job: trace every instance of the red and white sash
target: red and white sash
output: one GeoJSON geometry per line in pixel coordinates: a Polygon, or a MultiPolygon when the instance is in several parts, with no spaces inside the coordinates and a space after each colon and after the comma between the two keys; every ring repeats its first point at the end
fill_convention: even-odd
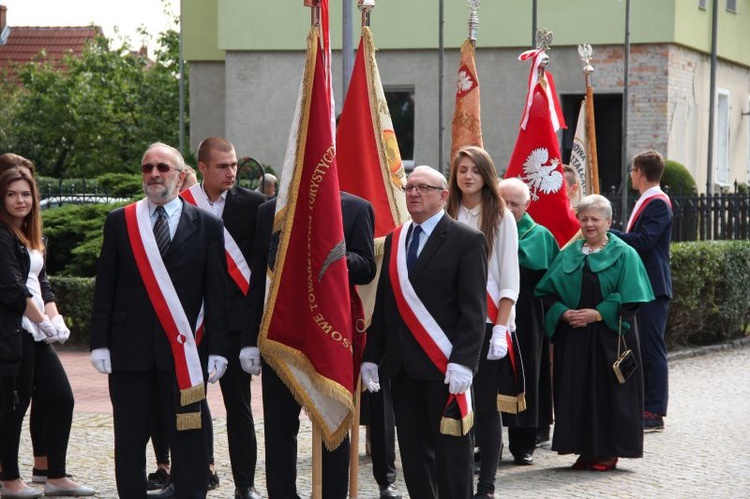
{"type": "Polygon", "coordinates": [[[656,199],[662,199],[671,209],[672,205],[670,199],[666,194],[659,189],[653,189],[641,196],[637,202],[627,224],[626,232],[630,232],[635,222],[649,203],[656,199]]]}
{"type": "Polygon", "coordinates": [[[487,321],[492,323],[493,325],[496,324],[497,318],[499,311],[499,303],[501,296],[501,292],[499,284],[494,279],[492,275],[488,275],[486,292],[487,302],[487,321]]]}
{"type": "MultiPolygon", "coordinates": [[[[408,278],[408,271],[406,263],[406,242],[408,230],[413,222],[409,221],[394,230],[392,237],[391,257],[389,263],[389,273],[396,303],[400,314],[408,328],[423,350],[438,369],[445,375],[452,350],[452,343],[440,326],[427,309],[417,294],[408,278]]],[[[462,394],[450,395],[446,404],[446,410],[455,400],[460,411],[461,435],[465,435],[472,426],[473,418],[471,389],[462,394]]],[[[441,423],[441,433],[457,434],[452,431],[445,431],[446,421],[445,415],[441,423]]]]}
{"type": "MultiPolygon", "coordinates": [[[[194,390],[203,393],[203,379],[202,368],[193,331],[159,251],[154,235],[146,198],[125,207],[126,226],[136,264],[154,309],[170,343],[174,360],[177,383],[183,398],[183,402],[190,401],[189,393],[194,390]]],[[[198,322],[202,323],[202,310],[198,322]]]]}
{"type": "MultiPolygon", "coordinates": [[[[226,255],[228,272],[230,276],[240,289],[244,295],[248,295],[249,283],[251,272],[248,263],[245,258],[236,242],[226,228],[224,228],[225,250],[226,255]]],[[[195,184],[188,189],[182,192],[181,195],[185,201],[213,214],[214,213],[200,184],[195,184]]]]}

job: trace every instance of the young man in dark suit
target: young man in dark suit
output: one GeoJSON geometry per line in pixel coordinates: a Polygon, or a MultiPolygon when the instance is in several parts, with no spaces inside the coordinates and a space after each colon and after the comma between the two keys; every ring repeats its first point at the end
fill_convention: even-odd
{"type": "Polygon", "coordinates": [[[644,431],[662,431],[664,427],[663,417],[667,415],[668,390],[668,367],[666,346],[664,340],[669,303],[672,297],[672,287],[670,267],[670,250],[672,219],[672,207],[669,198],[659,187],[664,168],[664,157],[656,151],[650,150],[635,155],[632,160],[631,175],[632,185],[640,194],[625,231],[612,231],[637,251],[646,268],[655,297],[654,301],[641,305],[638,314],[644,381],[645,406],[644,415],[644,431]]]}
{"type": "MultiPolygon", "coordinates": [[[[271,367],[264,363],[264,372],[262,377],[266,463],[266,484],[269,497],[299,498],[296,489],[297,437],[301,407],[285,384],[271,367]]],[[[240,356],[243,369],[249,372],[255,365],[250,363],[249,353],[257,350],[257,342],[265,301],[266,272],[274,268],[279,233],[273,233],[273,222],[277,201],[273,199],[261,205],[258,211],[258,220],[252,264],[252,281],[248,298],[251,304],[250,326],[243,340],[245,345],[240,356]]],[[[342,192],[341,201],[347,265],[350,286],[367,284],[374,279],[376,271],[374,255],[374,217],[372,205],[362,198],[342,192]]],[[[323,496],[327,499],[346,499],[348,491],[349,438],[347,437],[333,452],[323,448],[323,496]]]]}
{"type": "Polygon", "coordinates": [[[471,386],[478,364],[486,318],[487,244],[482,233],[452,220],[443,210],[448,194],[445,177],[429,166],[418,166],[409,177],[406,185],[407,207],[412,219],[386,238],[383,270],[378,285],[377,297],[362,366],[362,385],[372,392],[379,388],[378,364],[384,361],[390,380],[405,481],[411,498],[470,498],[473,491],[473,445],[470,431],[471,386]],[[466,401],[461,410],[447,411],[453,398],[466,401]]]}
{"type": "Polygon", "coordinates": [[[105,223],[103,243],[99,260],[90,332],[91,362],[98,371],[109,374],[110,395],[113,407],[115,440],[115,475],[120,498],[146,499],[145,448],[149,435],[151,405],[154,400],[160,402],[173,456],[172,478],[177,497],[203,499],[207,491],[208,454],[200,417],[200,401],[205,398],[205,380],[216,382],[225,372],[227,365],[227,309],[226,260],[223,255],[223,227],[219,219],[182,201],[178,194],[185,177],[185,164],[180,152],[164,143],[150,145],[143,156],[141,168],[146,199],[109,213],[105,223]],[[201,331],[196,333],[201,308],[204,313],[201,331]]]}
{"type": "MultiPolygon", "coordinates": [[[[241,348],[241,330],[247,327],[249,309],[246,297],[249,285],[249,263],[251,259],[258,207],[267,199],[263,194],[242,187],[236,184],[238,163],[235,149],[231,142],[221,137],[209,137],[202,141],[198,149],[198,166],[203,181],[190,189],[190,194],[184,193],[200,206],[222,219],[229,237],[225,237],[226,250],[229,255],[228,266],[231,270],[228,276],[229,314],[229,364],[226,375],[219,381],[227,414],[227,432],[230,460],[235,488],[234,499],[260,499],[254,485],[257,458],[257,443],[251,406],[251,375],[242,370],[238,361],[241,348]],[[240,269],[248,269],[244,276],[240,269]]],[[[253,374],[260,374],[260,356],[256,353],[256,369],[253,374]]]]}

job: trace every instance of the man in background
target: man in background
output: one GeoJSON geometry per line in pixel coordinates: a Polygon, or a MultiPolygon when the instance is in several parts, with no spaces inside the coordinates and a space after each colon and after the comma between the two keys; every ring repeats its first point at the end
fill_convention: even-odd
{"type": "Polygon", "coordinates": [[[664,340],[669,304],[672,297],[672,286],[670,266],[670,249],[672,221],[672,206],[668,196],[659,187],[665,165],[663,156],[656,151],[650,150],[636,154],[633,158],[630,172],[632,185],[640,194],[626,227],[625,231],[611,230],[639,253],[646,269],[656,300],[640,306],[638,319],[644,379],[644,432],[660,431],[664,429],[663,417],[667,415],[668,389],[668,367],[666,346],[664,340]]]}

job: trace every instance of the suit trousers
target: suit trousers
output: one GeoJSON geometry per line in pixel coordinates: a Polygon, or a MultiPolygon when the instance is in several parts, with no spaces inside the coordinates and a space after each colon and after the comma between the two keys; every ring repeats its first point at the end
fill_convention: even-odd
{"type": "Polygon", "coordinates": [[[370,439],[373,476],[380,487],[388,486],[396,481],[395,452],[395,419],[394,415],[390,380],[381,368],[379,372],[381,390],[374,393],[368,393],[369,403],[370,439]]]}
{"type": "Polygon", "coordinates": [[[502,442],[502,431],[500,415],[497,408],[498,380],[500,361],[491,361],[487,359],[489,343],[492,333],[492,324],[486,324],[485,335],[479,361],[479,368],[474,380],[475,400],[475,422],[478,432],[476,442],[480,450],[480,472],[477,487],[477,493],[489,493],[494,492],[496,475],[502,442]]]}
{"type": "Polygon", "coordinates": [[[113,410],[115,447],[115,474],[119,497],[131,499],[146,499],[146,461],[145,452],[150,432],[150,416],[152,409],[153,392],[157,392],[169,443],[172,453],[171,479],[174,484],[176,497],[180,499],[205,499],[207,492],[208,451],[203,429],[177,431],[175,411],[175,373],[159,372],[155,370],[134,372],[116,371],[109,375],[109,387],[113,410]]]}
{"type": "Polygon", "coordinates": [[[53,347],[43,342],[35,342],[29,334],[22,332],[23,357],[19,374],[15,379],[9,377],[0,379],[0,448],[2,452],[2,463],[3,475],[6,480],[11,480],[20,476],[18,465],[18,453],[22,423],[33,392],[35,409],[37,416],[33,438],[35,455],[48,455],[48,477],[53,478],[63,478],[66,474],[66,456],[73,415],[74,401],[73,394],[66,373],[53,347]]]}
{"type": "Polygon", "coordinates": [[[668,366],[666,346],[664,341],[669,302],[669,298],[663,296],[643,305],[639,308],[638,319],[642,359],[643,365],[645,410],[663,416],[667,415],[668,391],[668,366]]]}
{"type": "MultiPolygon", "coordinates": [[[[290,391],[272,368],[264,362],[262,376],[266,465],[266,485],[269,498],[299,499],[296,489],[297,453],[297,437],[300,424],[299,419],[301,408],[290,391]]],[[[349,458],[349,436],[333,451],[328,451],[324,446],[322,454],[323,494],[324,499],[346,499],[348,492],[349,458]]]]}
{"type": "Polygon", "coordinates": [[[254,482],[257,459],[257,442],[253,416],[251,410],[251,376],[242,369],[238,360],[240,351],[242,347],[240,332],[229,332],[229,362],[226,374],[219,380],[227,416],[227,430],[228,446],[234,483],[236,487],[254,487],[254,482]]]}
{"type": "Polygon", "coordinates": [[[441,380],[422,380],[411,378],[402,368],[392,379],[392,390],[397,432],[405,480],[409,494],[412,498],[427,499],[462,499],[471,498],[473,493],[473,439],[470,432],[463,436],[444,435],[440,433],[440,421],[449,395],[448,386],[441,380]]]}

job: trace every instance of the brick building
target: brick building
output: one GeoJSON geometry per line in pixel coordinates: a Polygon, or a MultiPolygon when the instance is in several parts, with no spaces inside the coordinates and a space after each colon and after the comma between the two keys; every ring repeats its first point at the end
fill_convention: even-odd
{"type": "MultiPolygon", "coordinates": [[[[716,94],[710,98],[712,0],[659,0],[650,3],[634,2],[631,14],[631,44],[627,156],[651,147],[686,165],[695,178],[699,190],[706,190],[709,111],[712,99],[715,112],[712,187],[725,187],[735,180],[746,183],[750,177],[750,105],[750,32],[750,0],[719,0],[716,94]]],[[[203,0],[183,4],[182,16],[185,56],[190,65],[191,149],[206,135],[223,134],[236,143],[240,155],[251,155],[278,168],[282,162],[304,59],[304,44],[311,14],[300,2],[225,0],[203,0]]],[[[597,138],[602,189],[620,185],[622,145],[622,109],[624,78],[625,0],[537,0],[537,25],[554,31],[550,65],[570,130],[560,134],[564,161],[569,154],[576,117],[586,88],[576,45],[589,42],[594,48],[593,56],[597,138]]],[[[439,103],[438,2],[427,0],[377,0],[371,25],[378,51],[378,64],[406,164],[429,164],[438,168],[438,147],[440,134],[439,103]]],[[[507,0],[500,2],[483,2],[479,10],[480,24],[477,46],[477,65],[481,87],[484,142],[501,171],[506,167],[516,139],[530,64],[517,61],[517,56],[532,44],[531,1],[507,0]]],[[[466,37],[467,2],[444,2],[443,158],[447,158],[450,147],[450,130],[459,47],[466,37]]],[[[331,33],[334,50],[335,95],[339,111],[343,101],[341,4],[331,1],[331,33]]],[[[353,26],[355,49],[358,42],[359,17],[355,7],[353,26]]]]}

